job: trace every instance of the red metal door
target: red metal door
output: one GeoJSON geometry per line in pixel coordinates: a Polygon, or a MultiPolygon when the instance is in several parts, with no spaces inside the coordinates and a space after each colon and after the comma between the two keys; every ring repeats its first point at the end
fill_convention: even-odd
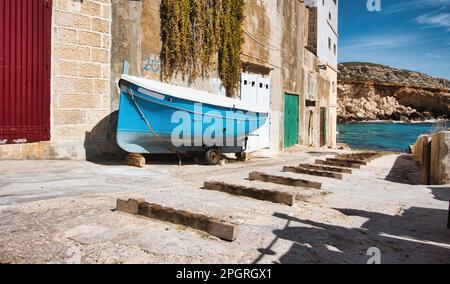
{"type": "Polygon", "coordinates": [[[46,141],[50,140],[50,80],[52,0],[0,0],[0,144],[4,144],[46,141]]]}

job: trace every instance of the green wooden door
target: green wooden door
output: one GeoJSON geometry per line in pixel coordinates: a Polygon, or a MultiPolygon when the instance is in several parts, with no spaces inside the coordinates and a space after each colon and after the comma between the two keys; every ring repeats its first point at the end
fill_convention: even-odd
{"type": "Polygon", "coordinates": [[[284,144],[285,148],[288,148],[298,144],[298,133],[299,121],[298,117],[299,113],[299,97],[296,95],[285,93],[285,108],[284,115],[285,119],[284,124],[284,144]]]}

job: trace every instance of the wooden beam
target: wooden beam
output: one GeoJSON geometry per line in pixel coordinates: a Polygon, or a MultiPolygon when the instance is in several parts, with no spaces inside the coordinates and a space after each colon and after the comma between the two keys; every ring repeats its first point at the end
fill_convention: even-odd
{"type": "Polygon", "coordinates": [[[324,177],[338,179],[342,180],[343,179],[343,175],[339,173],[328,172],[324,171],[315,170],[307,169],[299,167],[287,167],[287,166],[283,168],[284,173],[285,172],[289,172],[308,175],[324,177]]]}
{"type": "Polygon", "coordinates": [[[247,187],[236,185],[229,184],[221,182],[204,182],[204,189],[218,191],[228,193],[233,195],[237,195],[265,201],[269,201],[275,203],[279,203],[291,206],[293,206],[295,202],[295,196],[294,194],[277,191],[260,189],[247,187]]]}
{"type": "Polygon", "coordinates": [[[204,215],[191,213],[186,211],[178,211],[174,209],[161,206],[161,205],[149,203],[131,199],[127,201],[118,199],[117,204],[117,210],[122,212],[134,214],[137,208],[138,213],[134,215],[139,215],[175,224],[181,225],[206,232],[221,239],[229,241],[233,241],[236,239],[237,229],[237,225],[233,224],[211,217],[204,215]]]}
{"type": "Polygon", "coordinates": [[[142,200],[130,199],[128,201],[120,199],[118,199],[116,205],[116,210],[121,212],[130,213],[128,214],[138,215],[139,213],[139,205],[144,202],[146,201],[142,200]]]}
{"type": "Polygon", "coordinates": [[[309,180],[297,179],[286,177],[270,175],[264,173],[258,172],[252,172],[249,176],[249,180],[253,180],[267,182],[284,185],[301,187],[317,189],[321,189],[322,186],[321,183],[308,181],[309,180]]]}
{"type": "Polygon", "coordinates": [[[351,159],[353,159],[365,161],[371,161],[383,156],[383,153],[377,153],[366,152],[362,153],[359,153],[343,154],[336,156],[336,158],[351,159]]]}
{"type": "Polygon", "coordinates": [[[330,158],[325,159],[328,161],[335,162],[343,162],[355,164],[359,165],[363,165],[363,166],[367,165],[367,162],[359,160],[351,159],[342,159],[330,158]]]}
{"type": "Polygon", "coordinates": [[[330,161],[316,160],[316,164],[321,165],[336,166],[340,167],[356,169],[360,169],[361,167],[361,165],[357,165],[352,163],[344,162],[334,162],[330,161]]]}
{"type": "Polygon", "coordinates": [[[142,168],[144,167],[146,163],[146,158],[139,154],[128,154],[126,158],[125,159],[126,164],[129,166],[137,167],[142,168]]]}
{"type": "Polygon", "coordinates": [[[334,167],[330,166],[313,165],[309,164],[300,164],[299,167],[307,169],[320,170],[331,172],[343,173],[348,174],[352,174],[352,170],[347,168],[334,167]]]}

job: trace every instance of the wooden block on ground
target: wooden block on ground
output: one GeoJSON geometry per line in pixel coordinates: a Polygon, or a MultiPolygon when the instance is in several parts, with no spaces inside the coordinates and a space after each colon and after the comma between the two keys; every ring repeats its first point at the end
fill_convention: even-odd
{"type": "Polygon", "coordinates": [[[123,212],[131,214],[136,215],[139,213],[139,204],[144,201],[142,200],[129,199],[128,201],[120,199],[117,200],[116,209],[118,211],[123,212]]]}
{"type": "Polygon", "coordinates": [[[145,166],[146,162],[145,157],[139,154],[130,154],[126,157],[125,161],[128,166],[140,167],[141,168],[145,166]]]}
{"type": "Polygon", "coordinates": [[[383,153],[368,152],[364,152],[362,153],[358,153],[344,154],[336,156],[336,158],[341,159],[352,159],[366,161],[372,161],[384,155],[383,154],[383,153]]]}
{"type": "Polygon", "coordinates": [[[237,225],[204,215],[191,213],[186,211],[178,211],[174,209],[161,206],[161,205],[130,199],[129,201],[118,200],[117,204],[118,204],[117,210],[129,213],[134,214],[137,205],[138,211],[137,215],[143,216],[188,227],[206,232],[221,239],[229,241],[233,241],[236,239],[237,229],[237,225]]]}
{"type": "Polygon", "coordinates": [[[185,211],[178,211],[171,208],[167,208],[160,205],[148,203],[141,203],[139,209],[139,214],[144,216],[181,225],[206,232],[219,238],[230,241],[234,241],[236,238],[237,226],[214,218],[199,214],[195,214],[185,211]]]}
{"type": "Polygon", "coordinates": [[[288,205],[293,206],[295,202],[295,196],[294,194],[277,191],[259,189],[236,185],[233,185],[221,182],[205,182],[203,187],[207,190],[213,190],[227,193],[235,195],[243,196],[260,200],[273,202],[274,203],[279,203],[288,205]]]}
{"type": "Polygon", "coordinates": [[[367,165],[367,162],[361,161],[362,160],[348,159],[342,159],[330,158],[325,159],[328,161],[335,162],[343,162],[355,164],[360,165],[367,165]]]}
{"type": "Polygon", "coordinates": [[[307,164],[300,164],[299,167],[307,169],[323,170],[324,171],[341,173],[352,174],[352,170],[347,168],[334,167],[330,166],[315,165],[307,164]]]}
{"type": "Polygon", "coordinates": [[[335,162],[319,160],[316,160],[316,164],[321,165],[335,166],[340,167],[348,168],[359,169],[361,168],[361,165],[357,165],[352,163],[342,162],[335,162]]]}
{"type": "Polygon", "coordinates": [[[343,179],[343,175],[339,173],[328,172],[324,171],[315,170],[307,169],[299,167],[287,167],[287,166],[283,168],[284,173],[285,172],[289,172],[308,175],[324,177],[338,179],[342,180],[343,179]]]}
{"type": "Polygon", "coordinates": [[[249,176],[249,180],[253,180],[267,182],[291,186],[305,187],[306,188],[321,189],[322,186],[321,183],[308,181],[309,180],[297,179],[286,177],[270,175],[264,173],[258,172],[252,172],[249,176]]]}

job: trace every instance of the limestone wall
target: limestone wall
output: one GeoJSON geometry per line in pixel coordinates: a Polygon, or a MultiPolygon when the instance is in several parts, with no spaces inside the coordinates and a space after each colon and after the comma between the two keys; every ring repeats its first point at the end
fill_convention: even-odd
{"type": "Polygon", "coordinates": [[[53,0],[52,32],[51,93],[51,141],[18,145],[0,145],[0,159],[46,159],[50,158],[65,159],[85,159],[85,143],[86,133],[92,131],[111,111],[110,95],[111,19],[111,0],[53,0]]]}
{"type": "Polygon", "coordinates": [[[413,147],[413,155],[415,159],[419,162],[420,168],[420,180],[422,184],[430,184],[431,150],[431,135],[420,135],[416,143],[413,147]]]}
{"type": "Polygon", "coordinates": [[[431,184],[437,185],[450,184],[450,131],[445,131],[434,134],[432,137],[431,146],[431,166],[430,170],[431,176],[431,184]]]}
{"type": "Polygon", "coordinates": [[[450,184],[450,131],[444,131],[431,135],[424,135],[420,136],[415,144],[412,148],[412,155],[418,162],[420,166],[420,180],[422,184],[441,185],[446,184],[450,184]]]}
{"type": "Polygon", "coordinates": [[[52,141],[73,140],[84,139],[85,132],[91,130],[100,120],[109,115],[110,111],[110,87],[109,83],[110,75],[111,20],[111,7],[110,0],[85,0],[80,2],[71,0],[55,0],[54,4],[53,19],[53,41],[52,104],[53,114],[52,141]]]}

